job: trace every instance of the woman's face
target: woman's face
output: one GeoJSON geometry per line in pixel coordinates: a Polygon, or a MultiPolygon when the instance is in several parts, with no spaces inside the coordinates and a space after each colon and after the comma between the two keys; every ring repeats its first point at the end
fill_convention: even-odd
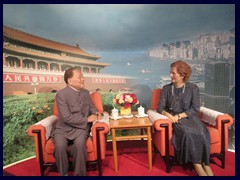
{"type": "Polygon", "coordinates": [[[182,76],[177,72],[177,68],[176,67],[172,67],[170,71],[170,75],[172,83],[175,84],[183,83],[183,76],[182,76]]]}

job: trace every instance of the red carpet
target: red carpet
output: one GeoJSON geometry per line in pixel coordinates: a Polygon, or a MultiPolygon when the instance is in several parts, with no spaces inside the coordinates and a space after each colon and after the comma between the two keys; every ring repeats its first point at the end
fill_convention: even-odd
{"type": "MultiPolygon", "coordinates": [[[[106,159],[102,163],[102,168],[103,176],[197,176],[195,170],[185,170],[180,166],[176,165],[172,167],[170,173],[165,173],[165,165],[162,159],[159,154],[153,153],[153,166],[152,170],[148,170],[148,164],[146,142],[144,141],[127,141],[123,142],[117,142],[118,154],[119,171],[116,173],[114,170],[114,164],[112,152],[112,146],[111,142],[108,143],[107,148],[106,159]]],[[[35,158],[33,158],[14,165],[10,167],[4,168],[4,175],[23,176],[38,176],[40,175],[38,167],[35,158]]],[[[212,169],[215,176],[235,176],[235,153],[231,152],[226,152],[226,166],[224,170],[219,166],[220,164],[219,160],[213,159],[217,164],[210,163],[212,169]]],[[[98,176],[98,171],[88,171],[86,176],[98,176]]],[[[47,176],[59,176],[59,172],[50,171],[47,176]]],[[[72,175],[71,171],[68,175],[72,175]]]]}

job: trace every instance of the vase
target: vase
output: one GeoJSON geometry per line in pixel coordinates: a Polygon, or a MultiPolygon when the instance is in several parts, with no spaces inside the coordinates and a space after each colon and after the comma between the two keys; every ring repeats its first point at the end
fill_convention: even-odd
{"type": "Polygon", "coordinates": [[[120,110],[120,114],[123,115],[130,115],[131,113],[131,107],[127,108],[121,107],[120,110]]]}

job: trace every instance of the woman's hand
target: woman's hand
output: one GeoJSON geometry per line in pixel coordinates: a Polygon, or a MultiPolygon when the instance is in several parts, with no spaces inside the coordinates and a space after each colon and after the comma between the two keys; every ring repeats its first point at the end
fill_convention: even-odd
{"type": "Polygon", "coordinates": [[[168,117],[171,122],[174,123],[178,123],[179,117],[178,119],[178,115],[176,115],[174,116],[169,113],[165,111],[163,111],[162,114],[168,117]]]}
{"type": "Polygon", "coordinates": [[[173,123],[178,123],[179,117],[178,119],[178,115],[174,115],[176,116],[171,116],[173,117],[172,122],[173,123]]]}
{"type": "Polygon", "coordinates": [[[169,116],[168,116],[171,122],[174,123],[178,123],[178,116],[177,115],[173,116],[174,115],[169,114],[169,116]]]}

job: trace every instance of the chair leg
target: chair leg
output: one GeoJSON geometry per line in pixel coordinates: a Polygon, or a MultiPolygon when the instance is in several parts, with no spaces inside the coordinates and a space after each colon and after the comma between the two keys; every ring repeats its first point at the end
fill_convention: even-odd
{"type": "Polygon", "coordinates": [[[102,127],[98,127],[96,128],[97,134],[96,132],[97,140],[97,154],[98,168],[99,176],[102,176],[102,166],[101,153],[100,138],[100,131],[104,130],[104,128],[102,127]]]}
{"type": "Polygon", "coordinates": [[[39,165],[41,176],[44,176],[44,168],[45,170],[44,165],[43,156],[42,143],[41,139],[40,130],[33,130],[32,132],[37,134],[38,141],[38,145],[39,155],[38,153],[39,157],[38,156],[39,160],[39,165]]]}
{"type": "MultiPolygon", "coordinates": [[[[167,149],[166,147],[166,172],[169,173],[171,168],[170,162],[169,149],[170,148],[167,149]]],[[[167,142],[167,144],[168,144],[168,143],[167,142]]]]}
{"type": "Polygon", "coordinates": [[[97,170],[97,166],[98,164],[97,160],[95,161],[88,161],[86,167],[87,165],[87,171],[96,171],[97,170]]]}
{"type": "Polygon", "coordinates": [[[159,152],[155,144],[153,142],[153,149],[154,153],[159,153],[159,152]]]}
{"type": "Polygon", "coordinates": [[[44,167],[42,163],[40,161],[39,163],[41,176],[44,176],[44,167]]]}
{"type": "Polygon", "coordinates": [[[217,157],[221,162],[221,168],[223,168],[224,170],[225,166],[225,156],[226,152],[224,151],[226,151],[225,146],[225,127],[226,123],[229,123],[229,120],[222,120],[221,123],[221,149],[220,153],[217,153],[211,154],[211,157],[217,157]]]}
{"type": "Polygon", "coordinates": [[[167,122],[166,124],[161,124],[160,127],[164,127],[165,129],[165,160],[166,168],[166,172],[169,173],[171,168],[170,162],[169,147],[169,130],[167,122]]]}
{"type": "Polygon", "coordinates": [[[223,120],[221,123],[221,153],[222,157],[221,155],[222,158],[220,159],[221,161],[221,166],[224,170],[225,166],[225,152],[226,154],[225,150],[226,152],[225,145],[225,127],[226,123],[227,123],[231,120],[223,120]]]}

